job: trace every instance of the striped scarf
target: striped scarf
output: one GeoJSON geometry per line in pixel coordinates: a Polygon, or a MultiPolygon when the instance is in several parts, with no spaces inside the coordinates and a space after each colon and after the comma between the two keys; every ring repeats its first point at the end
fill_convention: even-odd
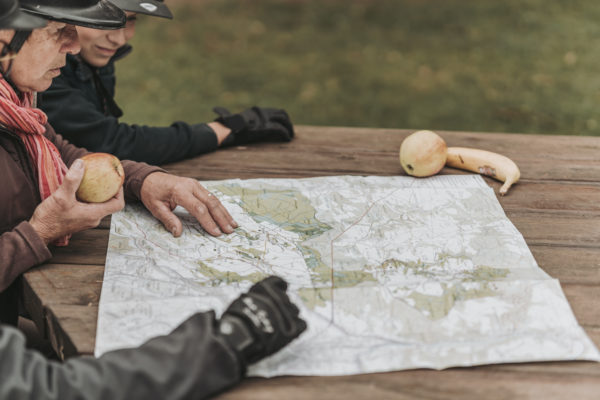
{"type": "MultiPolygon", "coordinates": [[[[39,109],[34,108],[35,94],[31,92],[23,93],[23,100],[19,99],[15,91],[5,79],[0,79],[0,124],[12,130],[22,139],[29,154],[34,163],[39,186],[39,190],[42,201],[51,195],[61,184],[68,168],[62,160],[59,152],[52,142],[45,137],[47,118],[46,114],[39,109]]],[[[60,246],[67,246],[70,235],[57,240],[54,244],[60,246]]]]}

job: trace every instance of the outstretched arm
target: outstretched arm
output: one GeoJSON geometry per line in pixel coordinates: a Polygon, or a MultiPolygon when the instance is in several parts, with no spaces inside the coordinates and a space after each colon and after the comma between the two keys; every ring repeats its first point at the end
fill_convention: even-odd
{"type": "Polygon", "coordinates": [[[0,399],[97,399],[128,400],[157,398],[166,399],[201,399],[215,394],[240,381],[244,372],[236,354],[215,330],[216,322],[212,312],[193,315],[169,335],[153,339],[136,349],[127,349],[110,352],[97,359],[90,357],[80,357],[69,360],[63,364],[47,360],[40,354],[25,348],[25,337],[14,328],[0,327],[0,399]]]}
{"type": "Polygon", "coordinates": [[[111,153],[123,160],[141,161],[154,165],[159,165],[180,160],[216,150],[219,142],[213,129],[208,124],[188,124],[184,122],[176,122],[166,127],[154,127],[123,123],[113,116],[107,116],[78,89],[70,86],[64,77],[57,77],[48,91],[43,93],[40,106],[48,115],[50,123],[59,134],[77,146],[85,148],[90,151],[111,153]]]}
{"type": "Polygon", "coordinates": [[[216,320],[213,312],[198,313],[191,317],[168,335],[153,339],[136,349],[117,350],[107,353],[98,359],[83,357],[72,359],[63,364],[48,361],[38,354],[24,348],[25,338],[13,328],[0,328],[0,398],[23,399],[126,399],[130,400],[154,398],[165,399],[201,399],[215,394],[240,381],[244,375],[246,367],[278,351],[299,336],[308,326],[300,317],[298,308],[287,297],[287,283],[280,278],[271,276],[254,285],[231,304],[224,313],[220,321],[216,320]]]}

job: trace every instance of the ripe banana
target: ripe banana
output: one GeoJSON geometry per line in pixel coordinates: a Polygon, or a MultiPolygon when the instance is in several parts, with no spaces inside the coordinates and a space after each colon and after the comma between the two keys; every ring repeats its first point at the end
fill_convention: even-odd
{"type": "Polygon", "coordinates": [[[513,183],[516,183],[520,177],[520,171],[517,165],[509,158],[500,154],[478,149],[457,147],[448,147],[446,165],[450,167],[467,170],[489,176],[500,181],[504,182],[499,191],[500,195],[505,195],[513,183]]]}

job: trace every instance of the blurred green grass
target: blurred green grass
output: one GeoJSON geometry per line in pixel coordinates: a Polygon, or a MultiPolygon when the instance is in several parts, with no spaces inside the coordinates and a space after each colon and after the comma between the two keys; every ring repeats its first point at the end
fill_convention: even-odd
{"type": "Polygon", "coordinates": [[[180,0],[170,2],[176,18],[172,21],[139,16],[131,55],[117,64],[117,100],[125,111],[124,122],[165,125],[177,120],[204,122],[214,119],[213,106],[222,105],[236,112],[253,104],[285,108],[297,124],[557,134],[600,135],[600,2],[580,0],[286,0],[180,0]]]}

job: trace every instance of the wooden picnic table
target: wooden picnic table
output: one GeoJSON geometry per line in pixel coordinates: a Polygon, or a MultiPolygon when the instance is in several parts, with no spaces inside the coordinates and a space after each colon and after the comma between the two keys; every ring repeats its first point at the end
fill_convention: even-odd
{"type": "MultiPolygon", "coordinates": [[[[596,345],[600,347],[600,137],[585,137],[439,131],[450,146],[474,147],[499,152],[513,159],[520,166],[522,178],[500,201],[507,215],[523,235],[540,267],[560,282],[577,319],[596,345]]],[[[476,399],[552,398],[597,399],[600,394],[600,363],[576,361],[495,365],[434,371],[426,369],[339,377],[280,377],[272,379],[247,379],[239,386],[223,394],[222,399],[335,399],[358,398],[383,399],[440,399],[445,398],[476,399]]],[[[398,160],[398,150],[402,140],[412,131],[360,128],[298,126],[295,140],[289,143],[265,143],[222,150],[196,158],[164,166],[169,172],[202,180],[269,177],[294,178],[339,175],[404,175],[398,160]]],[[[98,228],[75,234],[69,247],[53,249],[54,257],[47,263],[25,274],[23,288],[26,307],[38,327],[51,342],[60,356],[64,358],[80,354],[93,354],[99,299],[102,283],[110,223],[107,218],[98,228]]],[[[487,177],[485,181],[497,191],[501,184],[487,177]]],[[[445,168],[442,174],[455,174],[464,172],[445,168]]]]}

